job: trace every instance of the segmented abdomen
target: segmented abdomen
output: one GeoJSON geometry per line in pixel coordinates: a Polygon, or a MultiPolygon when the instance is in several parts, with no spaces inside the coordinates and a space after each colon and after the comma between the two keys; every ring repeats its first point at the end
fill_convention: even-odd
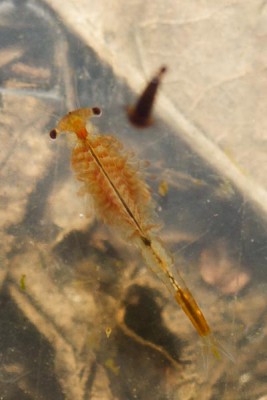
{"type": "Polygon", "coordinates": [[[129,159],[130,155],[122,151],[122,146],[115,138],[108,136],[91,136],[83,140],[79,140],[78,144],[74,150],[72,156],[72,164],[77,176],[77,179],[83,182],[83,192],[90,194],[93,199],[96,212],[100,218],[110,225],[116,226],[123,230],[128,237],[138,231],[146,233],[149,228],[149,214],[150,192],[145,182],[141,179],[139,171],[134,167],[129,159]]]}

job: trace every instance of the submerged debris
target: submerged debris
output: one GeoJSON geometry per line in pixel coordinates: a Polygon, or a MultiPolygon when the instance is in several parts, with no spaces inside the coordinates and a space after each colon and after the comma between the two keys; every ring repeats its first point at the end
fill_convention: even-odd
{"type": "Polygon", "coordinates": [[[139,128],[145,128],[149,126],[154,122],[151,116],[157,92],[163,76],[167,70],[166,66],[162,66],[158,72],[147,85],[143,92],[138,99],[134,107],[128,107],[127,112],[129,121],[135,126],[139,128]]]}

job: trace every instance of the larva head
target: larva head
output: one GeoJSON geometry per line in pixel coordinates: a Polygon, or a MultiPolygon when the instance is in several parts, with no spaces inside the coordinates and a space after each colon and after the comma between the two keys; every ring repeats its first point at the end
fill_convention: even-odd
{"type": "Polygon", "coordinates": [[[58,123],[56,127],[50,131],[50,137],[54,140],[61,132],[74,132],[78,138],[83,139],[87,136],[86,123],[91,116],[99,116],[101,113],[101,109],[97,107],[91,108],[84,108],[75,110],[70,112],[63,117],[58,123]]]}

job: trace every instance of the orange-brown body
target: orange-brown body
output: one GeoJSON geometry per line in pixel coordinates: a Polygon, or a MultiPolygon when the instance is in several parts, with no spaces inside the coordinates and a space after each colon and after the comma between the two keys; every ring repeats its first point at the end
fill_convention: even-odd
{"type": "Polygon", "coordinates": [[[132,236],[138,229],[145,233],[149,227],[148,220],[150,199],[150,193],[148,187],[140,178],[138,171],[131,165],[128,154],[122,152],[120,143],[114,138],[110,136],[89,135],[85,138],[79,140],[72,154],[72,165],[74,169],[78,180],[83,182],[83,189],[84,193],[89,193],[93,199],[95,209],[102,220],[109,225],[115,226],[124,232],[128,236],[132,236]],[[126,207],[121,207],[123,202],[126,207]]]}
{"type": "Polygon", "coordinates": [[[74,133],[76,137],[76,144],[72,153],[72,165],[78,179],[83,185],[82,190],[84,194],[88,193],[92,197],[98,217],[111,226],[118,228],[124,237],[129,238],[140,250],[148,267],[164,282],[181,308],[190,320],[198,333],[215,356],[220,357],[217,348],[217,343],[212,334],[209,326],[201,310],[178,271],[173,265],[173,258],[168,253],[161,242],[152,231],[150,216],[152,207],[150,192],[148,187],[141,177],[140,173],[131,160],[130,154],[125,152],[120,142],[111,136],[103,136],[98,134],[92,125],[87,124],[87,120],[92,116],[100,114],[100,108],[84,108],[69,113],[60,120],[56,128],[49,133],[52,139],[56,138],[58,134],[65,131],[74,133]]]}

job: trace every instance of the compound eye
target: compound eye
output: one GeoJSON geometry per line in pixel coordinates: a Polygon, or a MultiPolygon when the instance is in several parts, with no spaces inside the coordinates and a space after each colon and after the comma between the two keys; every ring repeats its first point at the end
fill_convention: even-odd
{"type": "Polygon", "coordinates": [[[102,114],[102,110],[98,107],[93,107],[92,110],[94,114],[95,115],[100,116],[102,114]]]}
{"type": "Polygon", "coordinates": [[[51,139],[56,139],[57,135],[57,130],[56,129],[52,129],[49,134],[51,139]]]}

